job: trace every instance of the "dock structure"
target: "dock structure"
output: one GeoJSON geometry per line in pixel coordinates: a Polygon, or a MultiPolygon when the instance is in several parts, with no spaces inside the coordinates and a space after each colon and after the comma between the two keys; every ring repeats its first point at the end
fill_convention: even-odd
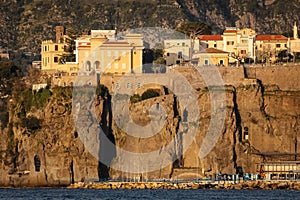
{"type": "Polygon", "coordinates": [[[274,161],[272,162],[265,162],[257,164],[257,170],[260,174],[262,178],[263,176],[265,180],[299,180],[300,178],[300,161],[274,161]]]}

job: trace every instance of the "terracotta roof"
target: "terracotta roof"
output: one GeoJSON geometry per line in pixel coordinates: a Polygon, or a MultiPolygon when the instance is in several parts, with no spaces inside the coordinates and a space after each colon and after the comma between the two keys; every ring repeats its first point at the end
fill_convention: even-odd
{"type": "Polygon", "coordinates": [[[256,38],[256,40],[288,40],[288,38],[284,37],[286,36],[280,35],[257,35],[256,38]]]}
{"type": "Polygon", "coordinates": [[[224,33],[236,33],[238,31],[236,30],[225,30],[224,33]]]}
{"type": "Polygon", "coordinates": [[[130,44],[128,42],[124,41],[107,41],[102,44],[130,44]]]}
{"type": "Polygon", "coordinates": [[[92,44],[89,42],[80,42],[79,41],[78,46],[90,46],[92,44]]]}
{"type": "Polygon", "coordinates": [[[215,40],[213,41],[218,40],[223,40],[222,35],[201,35],[197,37],[201,40],[215,40]]]}
{"type": "Polygon", "coordinates": [[[211,53],[217,53],[228,54],[228,52],[213,48],[209,48],[205,49],[199,52],[201,54],[203,54],[208,53],[206,54],[211,53]]]}

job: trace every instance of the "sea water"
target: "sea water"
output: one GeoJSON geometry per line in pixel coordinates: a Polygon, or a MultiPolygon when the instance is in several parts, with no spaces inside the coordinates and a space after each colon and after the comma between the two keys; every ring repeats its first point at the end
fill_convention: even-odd
{"type": "Polygon", "coordinates": [[[125,200],[134,199],[185,199],[183,200],[192,199],[276,199],[282,199],[289,200],[300,199],[300,191],[284,190],[210,190],[206,189],[194,190],[169,190],[165,189],[151,190],[122,190],[109,190],[87,189],[56,189],[52,188],[48,189],[44,188],[42,189],[0,189],[0,199],[30,199],[34,200],[41,199],[55,199],[59,200],[62,199],[66,200],[77,199],[102,199],[106,200],[113,199],[121,199],[125,200]]]}

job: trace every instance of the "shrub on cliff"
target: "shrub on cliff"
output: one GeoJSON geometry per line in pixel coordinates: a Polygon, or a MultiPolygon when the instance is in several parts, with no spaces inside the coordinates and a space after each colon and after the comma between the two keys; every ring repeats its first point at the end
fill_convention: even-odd
{"type": "Polygon", "coordinates": [[[149,89],[145,91],[141,96],[138,94],[134,94],[134,95],[130,97],[130,102],[132,103],[136,103],[140,101],[155,97],[160,96],[159,92],[155,91],[157,90],[151,89],[149,89]]]}
{"type": "Polygon", "coordinates": [[[143,100],[159,96],[161,95],[155,90],[153,89],[149,89],[145,91],[141,96],[141,100],[143,100]]]}
{"type": "Polygon", "coordinates": [[[52,94],[52,92],[48,89],[41,89],[36,93],[35,93],[33,101],[33,105],[37,108],[41,108],[45,106],[44,105],[48,102],[48,100],[52,94]]]}
{"type": "Polygon", "coordinates": [[[27,130],[31,130],[33,131],[41,128],[41,120],[34,116],[30,116],[26,118],[27,117],[25,117],[21,119],[21,123],[22,127],[29,129],[27,130]]]}
{"type": "Polygon", "coordinates": [[[134,95],[130,97],[130,102],[132,103],[136,103],[140,101],[141,99],[140,95],[138,94],[134,94],[134,95]]]}

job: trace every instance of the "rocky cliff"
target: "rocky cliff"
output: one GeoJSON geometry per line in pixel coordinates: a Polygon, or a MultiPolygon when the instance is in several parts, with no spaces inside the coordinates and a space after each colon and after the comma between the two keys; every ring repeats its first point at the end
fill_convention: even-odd
{"type": "MultiPolygon", "coordinates": [[[[255,173],[257,169],[255,164],[263,161],[282,160],[298,160],[299,158],[288,153],[300,153],[298,146],[299,136],[300,109],[299,102],[300,96],[299,79],[299,66],[279,66],[281,67],[225,68],[218,68],[225,85],[226,102],[225,122],[215,146],[207,156],[199,158],[198,154],[208,130],[210,122],[214,114],[211,110],[212,101],[210,91],[216,89],[206,86],[203,80],[193,68],[185,67],[175,69],[186,77],[193,88],[198,100],[198,106],[200,111],[198,128],[191,144],[186,148],[184,143],[182,129],[180,121],[184,119],[184,113],[181,112],[180,103],[172,91],[161,89],[160,96],[141,101],[129,103],[129,110],[133,121],[141,126],[149,124],[153,110],[158,104],[166,110],[166,120],[161,129],[157,134],[147,138],[137,138],[127,134],[116,122],[117,117],[113,115],[111,101],[112,93],[104,85],[94,93],[87,88],[80,98],[84,106],[95,108],[96,117],[104,132],[111,142],[121,149],[139,154],[161,149],[174,139],[177,144],[170,148],[169,160],[176,156],[174,161],[158,170],[145,173],[128,173],[116,170],[116,166],[122,165],[124,158],[119,150],[115,149],[110,160],[112,168],[106,167],[95,158],[84,144],[84,139],[74,122],[72,110],[72,88],[58,88],[46,89],[36,92],[28,90],[20,91],[18,95],[13,95],[7,104],[9,116],[7,123],[1,123],[0,160],[1,165],[0,174],[0,186],[38,186],[67,185],[73,182],[92,180],[102,178],[120,178],[137,179],[188,178],[212,176],[216,173],[236,173],[237,168],[241,167],[244,172],[255,173]],[[181,149],[187,150],[179,157],[181,149]]],[[[137,160],[128,166],[143,171],[138,165],[144,160],[137,160]]],[[[107,149],[102,146],[99,153],[106,155],[112,149],[107,149]]],[[[83,117],[90,118],[92,113],[80,113],[83,117]]],[[[160,161],[154,160],[145,166],[150,166],[160,161]]],[[[92,128],[87,125],[84,130],[92,128]]]]}

